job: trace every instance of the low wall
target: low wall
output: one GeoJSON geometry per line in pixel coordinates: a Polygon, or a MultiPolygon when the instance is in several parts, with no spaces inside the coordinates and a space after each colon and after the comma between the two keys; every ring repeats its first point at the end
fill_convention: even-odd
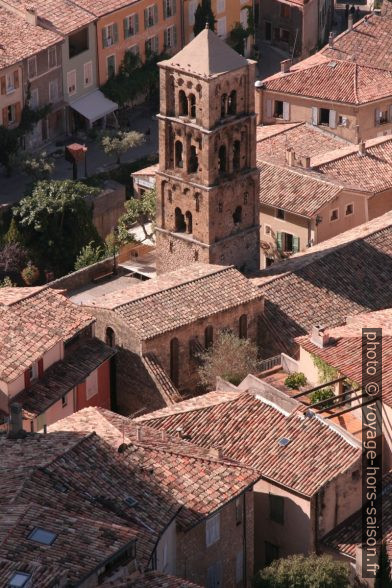
{"type": "Polygon", "coordinates": [[[94,278],[98,277],[100,275],[111,272],[113,269],[113,256],[106,259],[71,273],[47,284],[53,289],[71,290],[78,289],[92,282],[94,278]]]}
{"type": "Polygon", "coordinates": [[[113,229],[117,225],[119,217],[125,212],[124,204],[126,199],[126,190],[125,186],[113,180],[107,180],[101,193],[97,196],[88,200],[91,204],[93,208],[93,222],[101,238],[104,239],[113,229]]]}

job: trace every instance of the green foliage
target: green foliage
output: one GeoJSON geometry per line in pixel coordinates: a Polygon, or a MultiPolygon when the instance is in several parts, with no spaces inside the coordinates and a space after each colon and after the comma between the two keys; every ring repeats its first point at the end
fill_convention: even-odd
{"type": "Polygon", "coordinates": [[[334,403],[333,399],[335,395],[332,388],[323,388],[314,392],[310,394],[311,403],[316,403],[323,400],[327,401],[320,407],[324,409],[331,407],[334,403]]]}
{"type": "Polygon", "coordinates": [[[231,31],[229,36],[228,43],[232,48],[242,55],[244,55],[245,46],[245,42],[249,35],[249,33],[243,27],[241,23],[236,23],[231,31]]]}
{"type": "Polygon", "coordinates": [[[41,268],[53,269],[58,276],[73,270],[77,256],[83,247],[92,241],[96,246],[102,243],[92,222],[92,210],[86,199],[95,196],[99,191],[82,183],[66,180],[64,181],[42,181],[37,183],[31,195],[21,200],[19,204],[14,210],[15,219],[22,234],[25,245],[33,254],[41,268]]]}
{"type": "Polygon", "coordinates": [[[120,131],[113,135],[108,134],[104,135],[101,142],[104,152],[108,155],[115,154],[117,158],[117,163],[120,164],[120,158],[121,154],[126,152],[131,149],[142,144],[144,141],[144,135],[135,131],[124,132],[120,131]]]}
{"type": "Polygon", "coordinates": [[[0,271],[1,271],[7,274],[10,273],[19,274],[24,267],[25,267],[28,260],[28,253],[24,247],[18,242],[14,242],[5,244],[0,250],[0,271]]]}
{"type": "Polygon", "coordinates": [[[307,381],[306,377],[305,376],[302,372],[294,372],[290,374],[289,374],[285,380],[284,383],[286,386],[292,389],[299,389],[299,387],[306,385],[307,381]]]}
{"type": "Polygon", "coordinates": [[[255,30],[254,15],[252,6],[246,6],[245,8],[248,12],[247,27],[246,31],[247,29],[248,34],[253,36],[255,34],[255,30]]]}
{"type": "Polygon", "coordinates": [[[209,28],[213,31],[215,31],[215,26],[216,20],[213,12],[211,6],[211,0],[202,0],[198,6],[195,12],[195,21],[193,29],[194,34],[195,38],[206,26],[207,21],[208,22],[209,28]]]}
{"type": "Polygon", "coordinates": [[[150,223],[154,223],[156,214],[156,189],[149,189],[151,190],[146,190],[141,198],[132,198],[124,203],[126,211],[119,219],[118,224],[118,237],[121,242],[124,243],[134,240],[129,237],[128,230],[137,223],[142,227],[146,239],[152,239],[154,235],[147,232],[146,225],[150,223]]]}
{"type": "Polygon", "coordinates": [[[329,365],[323,360],[319,356],[312,354],[313,363],[318,370],[319,376],[319,380],[320,384],[329,382],[337,378],[338,372],[336,369],[329,365]]]}
{"type": "Polygon", "coordinates": [[[107,256],[107,251],[103,247],[99,246],[95,246],[93,242],[91,242],[84,246],[77,257],[75,264],[75,270],[78,270],[84,267],[91,265],[100,261],[107,256]]]}
{"type": "Polygon", "coordinates": [[[8,276],[7,276],[1,281],[0,282],[0,288],[11,287],[16,287],[16,284],[12,282],[11,278],[8,276]]]}
{"type": "Polygon", "coordinates": [[[4,241],[6,244],[17,243],[23,244],[23,236],[20,230],[19,229],[18,224],[14,216],[11,221],[7,232],[4,237],[4,241]]]}
{"type": "Polygon", "coordinates": [[[391,571],[391,567],[389,559],[385,542],[382,542],[379,558],[379,567],[376,578],[375,583],[375,588],[392,588],[391,571]]]}
{"type": "Polygon", "coordinates": [[[16,129],[8,129],[3,126],[0,126],[0,164],[4,166],[6,170],[7,175],[11,175],[12,167],[12,161],[16,154],[19,148],[19,135],[16,129]]]}
{"type": "Polygon", "coordinates": [[[30,262],[29,262],[27,266],[23,269],[21,273],[23,280],[27,286],[31,286],[35,284],[39,280],[40,274],[39,269],[34,265],[30,262]]]}
{"type": "Polygon", "coordinates": [[[215,389],[216,379],[219,376],[237,386],[249,373],[255,373],[257,370],[257,346],[248,339],[241,339],[231,332],[223,331],[218,334],[216,341],[205,351],[198,356],[201,361],[199,369],[199,375],[201,384],[211,389],[215,389]]]}
{"type": "Polygon", "coordinates": [[[302,555],[293,555],[286,558],[276,560],[269,566],[260,571],[256,576],[253,584],[254,588],[349,588],[349,568],[347,564],[333,559],[328,555],[318,556],[313,554],[306,557],[302,555]]]}
{"type": "Polygon", "coordinates": [[[19,163],[22,170],[30,176],[31,176],[34,182],[45,180],[49,179],[54,170],[54,163],[49,160],[45,151],[40,154],[36,156],[26,154],[21,158],[19,163]]]}

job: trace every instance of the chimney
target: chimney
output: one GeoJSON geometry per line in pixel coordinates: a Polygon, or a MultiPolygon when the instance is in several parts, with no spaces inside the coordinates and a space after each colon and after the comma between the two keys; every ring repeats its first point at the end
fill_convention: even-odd
{"type": "Polygon", "coordinates": [[[292,60],[291,59],[287,59],[280,62],[281,69],[281,73],[286,73],[290,71],[290,68],[292,64],[292,60]]]}
{"type": "Polygon", "coordinates": [[[31,5],[26,5],[25,8],[26,13],[25,14],[26,21],[30,24],[34,26],[37,26],[37,12],[35,6],[31,5]]]}
{"type": "Polygon", "coordinates": [[[325,327],[321,325],[314,325],[312,328],[310,341],[318,347],[323,348],[327,346],[329,342],[329,336],[326,331],[326,327],[325,327]]]}
{"type": "Polygon", "coordinates": [[[289,148],[287,149],[286,150],[286,160],[288,164],[290,167],[294,167],[296,158],[295,157],[295,153],[293,149],[294,148],[289,148]]]}
{"type": "Polygon", "coordinates": [[[141,426],[136,426],[136,439],[137,441],[141,441],[142,439],[142,431],[141,426]]]}
{"type": "Polygon", "coordinates": [[[366,146],[364,141],[360,141],[358,145],[358,152],[359,156],[364,156],[366,153],[366,146]]]}
{"type": "Polygon", "coordinates": [[[15,402],[10,405],[10,425],[9,429],[8,436],[12,438],[16,438],[20,436],[21,432],[25,432],[23,430],[22,411],[22,407],[20,403],[15,402]]]}
{"type": "Polygon", "coordinates": [[[177,427],[176,430],[176,437],[182,439],[183,437],[183,428],[181,427],[177,427]]]}
{"type": "Polygon", "coordinates": [[[353,27],[353,16],[350,12],[348,16],[348,29],[346,30],[351,31],[353,27]]]}
{"type": "Polygon", "coordinates": [[[333,48],[334,37],[334,33],[332,31],[329,33],[329,37],[328,42],[330,48],[333,48]]]}
{"type": "Polygon", "coordinates": [[[168,436],[166,431],[163,428],[161,431],[161,439],[164,443],[165,442],[168,440],[168,436]]]}
{"type": "Polygon", "coordinates": [[[304,169],[310,169],[310,163],[311,159],[310,156],[306,156],[302,158],[301,157],[301,162],[304,169]]]}

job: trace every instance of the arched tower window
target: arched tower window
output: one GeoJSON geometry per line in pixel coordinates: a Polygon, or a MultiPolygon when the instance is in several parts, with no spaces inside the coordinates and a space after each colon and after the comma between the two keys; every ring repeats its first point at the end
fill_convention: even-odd
{"type": "Polygon", "coordinates": [[[108,327],[106,328],[105,337],[105,342],[108,346],[113,347],[114,347],[116,343],[115,340],[115,334],[114,330],[110,327],[108,327]]]}
{"type": "Polygon", "coordinates": [[[242,339],[246,339],[247,337],[247,316],[246,314],[242,314],[239,320],[239,337],[242,339]]]}
{"type": "Polygon", "coordinates": [[[235,90],[233,90],[230,94],[228,100],[228,115],[232,115],[236,114],[237,108],[237,94],[235,90]]]}
{"type": "Polygon", "coordinates": [[[200,210],[200,194],[198,193],[196,193],[194,199],[195,197],[195,208],[196,212],[199,212],[200,210]]]}
{"type": "Polygon", "coordinates": [[[205,328],[205,348],[208,349],[213,343],[213,326],[210,325],[205,328]]]}
{"type": "Polygon", "coordinates": [[[227,94],[223,94],[221,97],[221,118],[223,118],[226,116],[227,112],[227,94]]]}
{"type": "Polygon", "coordinates": [[[192,119],[196,118],[196,99],[194,94],[190,94],[189,97],[189,110],[190,116],[192,119]]]}
{"type": "Polygon", "coordinates": [[[175,210],[175,232],[185,232],[186,227],[185,222],[184,216],[181,211],[181,209],[177,207],[175,210]]]}
{"type": "Polygon", "coordinates": [[[183,167],[183,146],[181,141],[177,140],[175,143],[175,163],[176,167],[183,167]]]}
{"type": "Polygon", "coordinates": [[[233,169],[237,171],[240,167],[240,157],[241,145],[239,140],[235,140],[233,144],[233,169]]]}
{"type": "Polygon", "coordinates": [[[223,145],[219,148],[218,157],[218,163],[219,173],[222,174],[226,172],[227,168],[227,164],[226,147],[227,146],[223,145]]]}
{"type": "Polygon", "coordinates": [[[172,203],[172,191],[170,190],[168,190],[168,202],[171,203],[172,203]]]}
{"type": "Polygon", "coordinates": [[[177,338],[173,338],[170,342],[170,378],[175,386],[178,386],[179,380],[179,342],[177,338]]]}
{"type": "Polygon", "coordinates": [[[189,173],[195,173],[198,171],[199,165],[196,147],[191,145],[190,149],[189,166],[189,173]]]}
{"type": "Polygon", "coordinates": [[[193,233],[192,232],[192,215],[190,211],[187,211],[185,214],[186,232],[189,234],[193,233]]]}
{"type": "Polygon", "coordinates": [[[242,221],[242,207],[240,206],[238,206],[235,210],[233,214],[233,221],[235,225],[240,224],[242,221]]]}
{"type": "Polygon", "coordinates": [[[185,93],[182,89],[179,92],[179,112],[180,116],[187,116],[188,114],[188,101],[185,93]]]}

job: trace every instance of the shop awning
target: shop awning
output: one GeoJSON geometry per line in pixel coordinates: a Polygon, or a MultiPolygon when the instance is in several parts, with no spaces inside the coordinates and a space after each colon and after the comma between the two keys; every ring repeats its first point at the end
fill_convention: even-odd
{"type": "Polygon", "coordinates": [[[91,122],[92,123],[108,114],[113,112],[118,109],[118,105],[114,102],[106,98],[100,90],[95,90],[95,91],[74,101],[69,106],[91,122]]]}

